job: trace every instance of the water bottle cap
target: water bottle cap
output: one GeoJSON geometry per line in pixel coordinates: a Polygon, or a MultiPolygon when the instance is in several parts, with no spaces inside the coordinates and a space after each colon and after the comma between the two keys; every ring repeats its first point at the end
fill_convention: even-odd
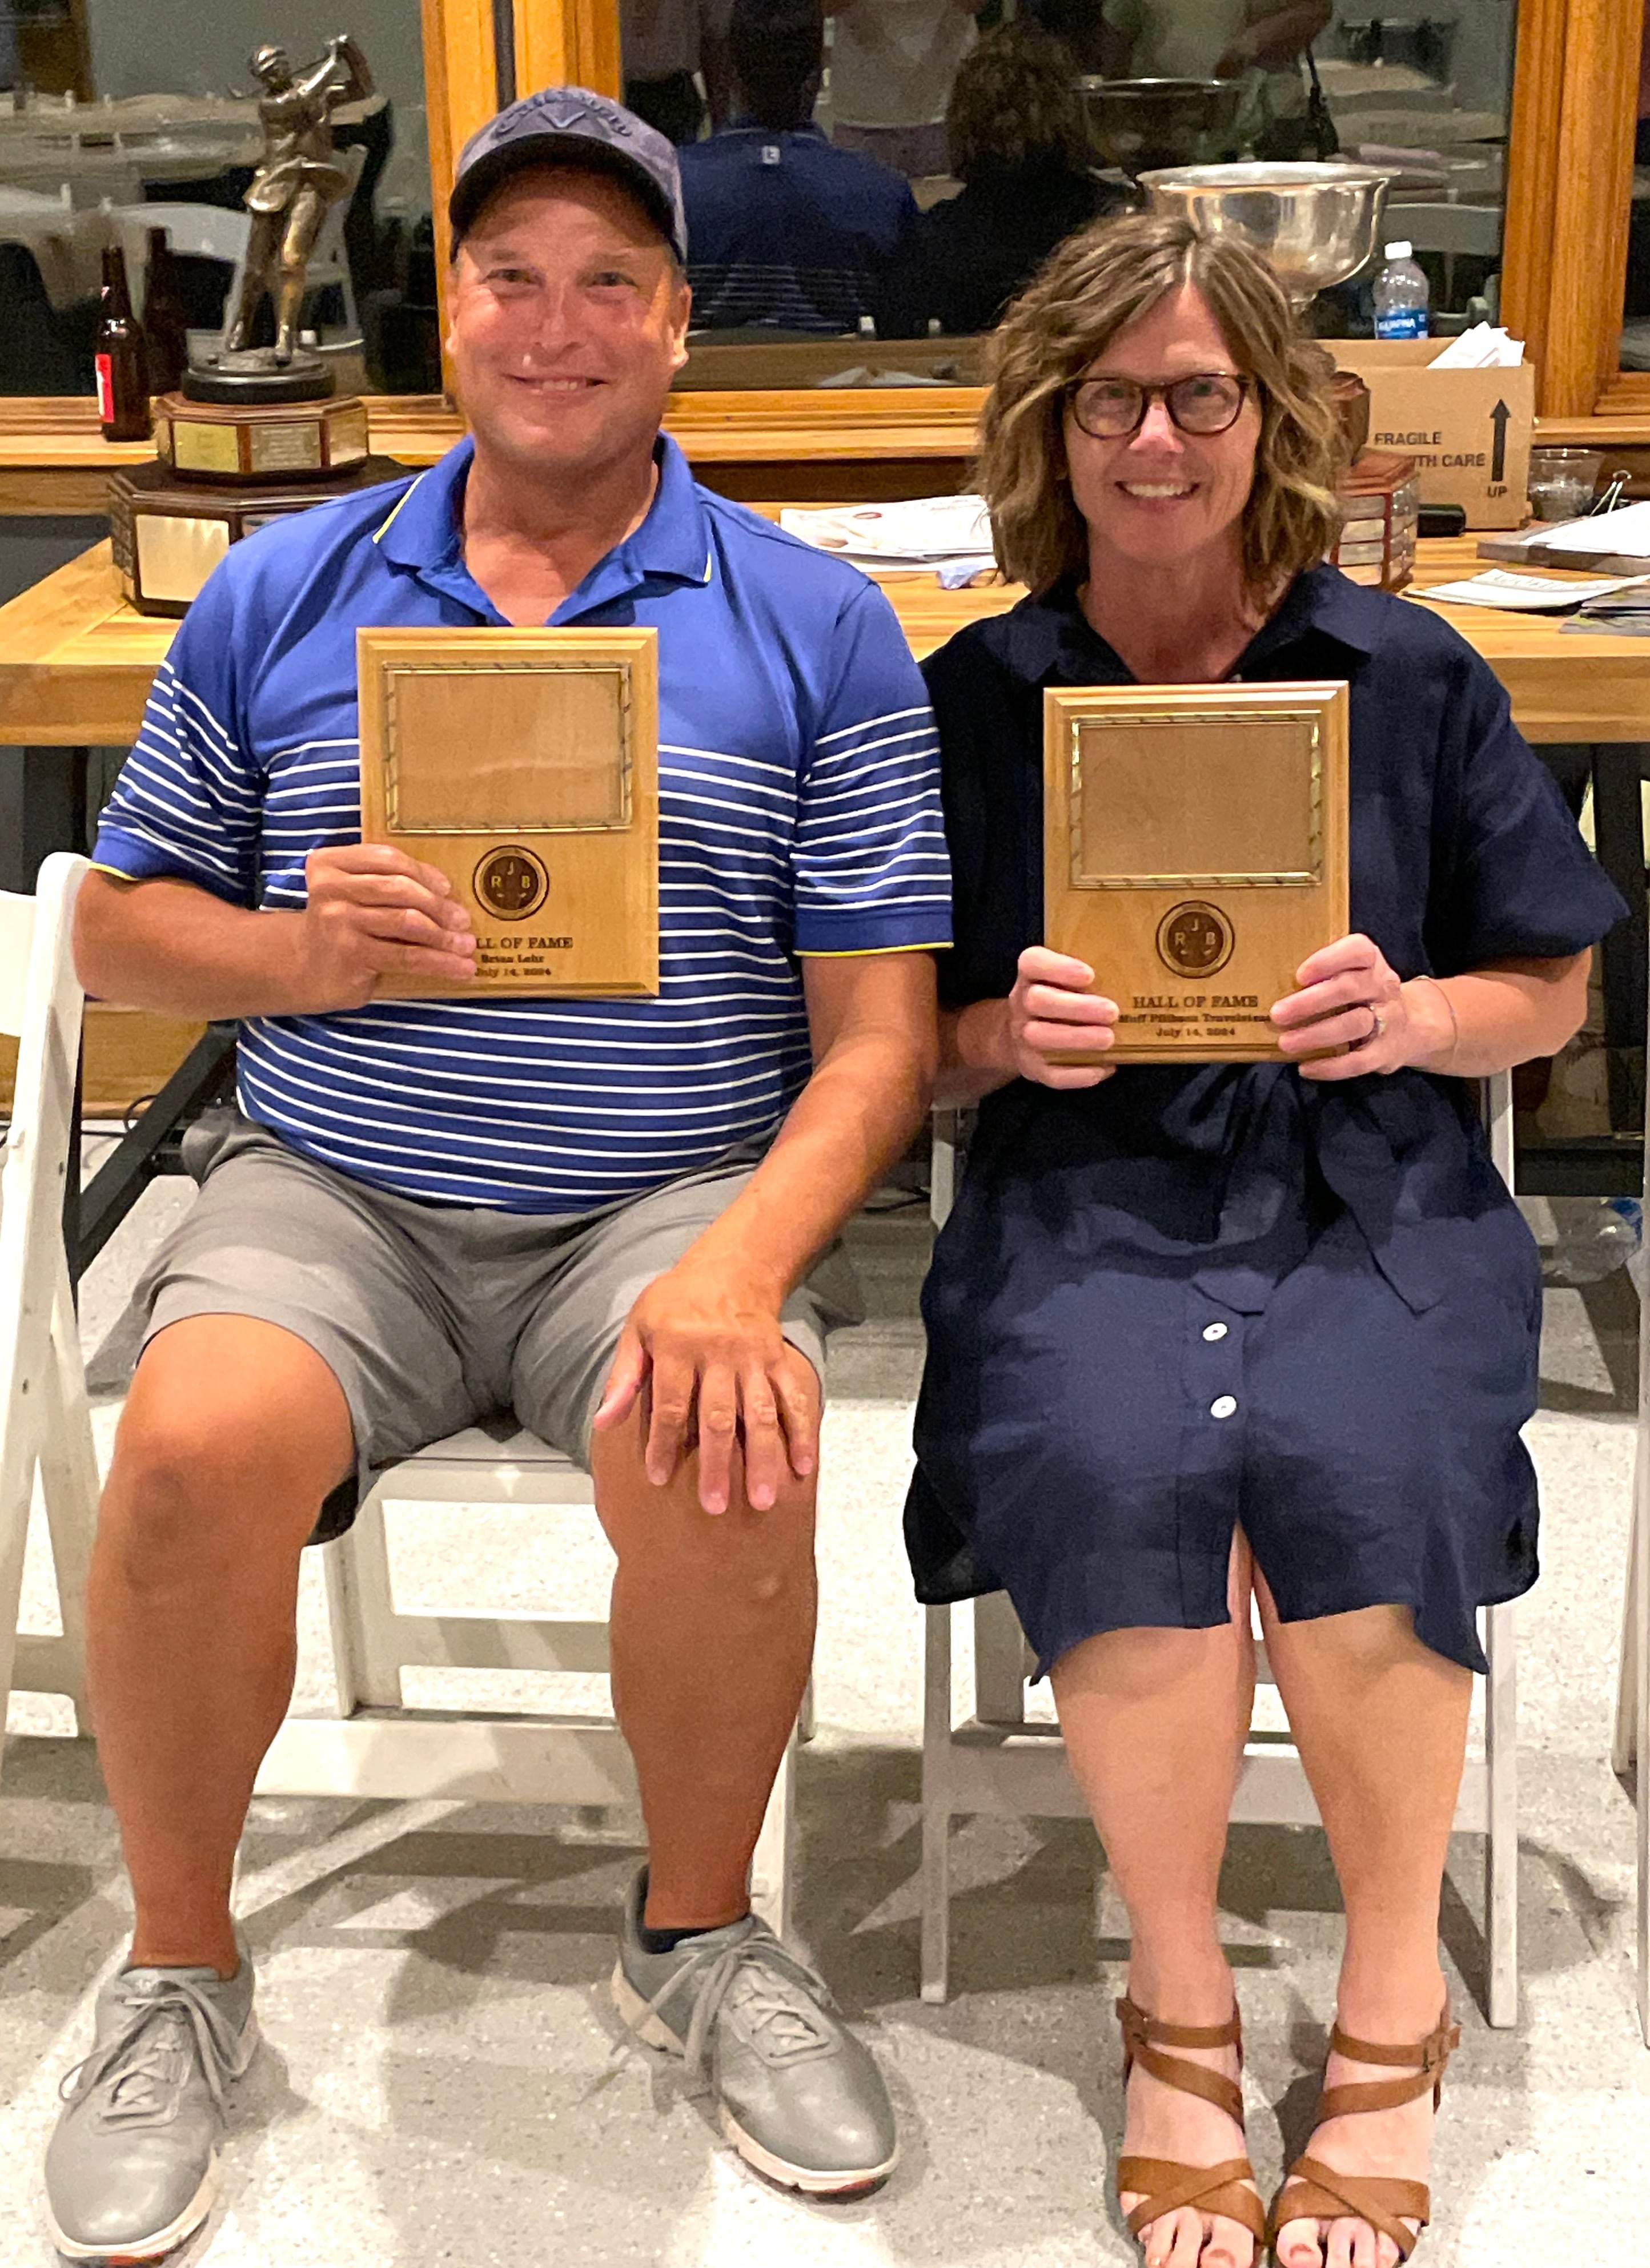
{"type": "Polygon", "coordinates": [[[1412,253],[1412,243],[1408,240],[1396,240],[1386,245],[1384,248],[1387,260],[1398,261],[1410,259],[1412,253]]]}

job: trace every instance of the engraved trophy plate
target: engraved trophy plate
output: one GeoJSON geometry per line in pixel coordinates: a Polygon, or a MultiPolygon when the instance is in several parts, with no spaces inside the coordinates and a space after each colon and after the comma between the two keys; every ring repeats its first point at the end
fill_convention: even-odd
{"type": "Polygon", "coordinates": [[[292,420],[261,423],[248,429],[248,470],[258,475],[317,472],[324,468],[321,430],[316,421],[292,420]]]}
{"type": "Polygon", "coordinates": [[[1101,1054],[1072,1052],[1062,1062],[1281,1061],[1269,1008],[1292,990],[1301,961],[1347,932],[1347,689],[1342,683],[1285,684],[1056,688],[1045,691],[1045,942],[1086,961],[1120,1011],[1114,1047],[1101,1054]]]}
{"type": "Polygon", "coordinates": [[[179,471],[232,477],[242,468],[238,431],[230,424],[167,421],[166,431],[171,461],[179,471]]]}
{"type": "Polygon", "coordinates": [[[357,633],[364,840],[387,842],[443,871],[474,918],[478,971],[473,984],[430,985],[387,977],[382,995],[460,996],[472,991],[580,997],[652,995],[659,990],[656,632],[651,630],[482,630],[362,629],[357,633]]]}

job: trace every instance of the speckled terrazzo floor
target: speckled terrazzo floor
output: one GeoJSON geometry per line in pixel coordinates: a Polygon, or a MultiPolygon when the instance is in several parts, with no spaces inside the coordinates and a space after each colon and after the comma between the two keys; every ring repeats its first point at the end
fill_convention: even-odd
{"type": "MultiPolygon", "coordinates": [[[[617,2060],[603,1995],[614,1901],[634,1861],[633,1822],[618,1816],[434,1805],[260,1802],[245,1846],[239,1902],[259,1962],[266,2051],[239,2095],[219,2211],[183,2258],[222,2268],[527,2267],[1084,2268],[1133,2257],[1106,2197],[1120,2103],[1109,2004],[1121,1970],[1120,1918],[1088,1833],[1072,1822],[962,1822],[957,1830],[954,1999],[927,2008],[916,1997],[920,1624],[905,1581],[897,1528],[918,1354],[913,1298],[924,1247],[920,1215],[908,1211],[856,1230],[873,1319],[834,1344],[821,1518],[822,1621],[815,1683],[821,1729],[799,1767],[800,1933],[885,2059],[902,2115],[905,2160],[880,2197],[845,2209],[799,2205],[747,2176],[670,2073],[645,2053],[617,2060]]],[[[1650,2073],[1632,2007],[1632,1815],[1607,1762],[1632,1453],[1633,1303],[1626,1276],[1549,1296],[1543,1411],[1530,1430],[1546,1498],[1544,1581],[1521,1613],[1523,2015],[1516,2032],[1489,2032],[1479,2012],[1478,1845],[1458,1845],[1444,1920],[1467,2038],[1451,2078],[1434,2176],[1440,2217],[1419,2257],[1440,2268],[1506,2268],[1579,2257],[1595,2268],[1642,2262],[1650,2073]]],[[[64,1737],[57,1703],[14,1700],[0,1815],[0,2255],[5,2268],[51,2268],[39,2222],[37,2170],[60,2073],[83,2051],[88,1988],[122,1948],[124,1912],[114,1829],[89,1749],[64,1737]]],[[[1335,1966],[1335,1887],[1315,1832],[1251,1829],[1234,1834],[1224,1902],[1247,2022],[1251,2139],[1264,2185],[1308,2111],[1335,1966]]],[[[527,1517],[407,1510],[397,1550],[401,1581],[426,1596],[534,1603],[536,1567],[555,1561],[556,1604],[600,1598],[606,1572],[588,1521],[561,1521],[549,1553],[527,1517]]],[[[185,1193],[166,1184],[149,1195],[88,1282],[83,1318],[107,1444],[123,1370],[119,1314],[135,1267],[185,1193]]],[[[317,1587],[310,1572],[299,1706],[326,1705],[317,1587]]],[[[38,1558],[27,1586],[36,1617],[47,1596],[38,1558]]]]}

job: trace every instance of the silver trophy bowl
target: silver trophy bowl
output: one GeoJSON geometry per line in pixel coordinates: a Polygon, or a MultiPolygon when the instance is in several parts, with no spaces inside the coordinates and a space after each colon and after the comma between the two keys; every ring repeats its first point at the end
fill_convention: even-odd
{"type": "Polygon", "coordinates": [[[1306,308],[1316,293],[1350,278],[1367,264],[1379,239],[1389,176],[1375,168],[1330,162],[1255,163],[1186,166],[1144,172],[1138,177],[1157,212],[1183,216],[1204,238],[1234,237],[1268,259],[1298,310],[1306,308]]]}
{"type": "Polygon", "coordinates": [[[1243,92],[1242,81],[1175,78],[1120,80],[1086,75],[1077,81],[1091,145],[1104,163],[1138,176],[1142,169],[1192,166],[1237,148],[1235,124],[1243,92]]]}

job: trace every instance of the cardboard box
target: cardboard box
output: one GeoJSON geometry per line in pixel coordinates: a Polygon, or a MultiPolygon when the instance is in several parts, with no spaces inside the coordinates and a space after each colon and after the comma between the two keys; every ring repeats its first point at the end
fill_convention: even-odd
{"type": "Polygon", "coordinates": [[[1461,504],[1469,528],[1512,528],[1521,526],[1528,510],[1528,471],[1535,412],[1535,372],[1530,363],[1506,368],[1433,370],[1428,366],[1445,341],[1325,341],[1339,365],[1359,375],[1371,390],[1370,448],[1411,455],[1416,460],[1423,503],[1461,504]]]}

